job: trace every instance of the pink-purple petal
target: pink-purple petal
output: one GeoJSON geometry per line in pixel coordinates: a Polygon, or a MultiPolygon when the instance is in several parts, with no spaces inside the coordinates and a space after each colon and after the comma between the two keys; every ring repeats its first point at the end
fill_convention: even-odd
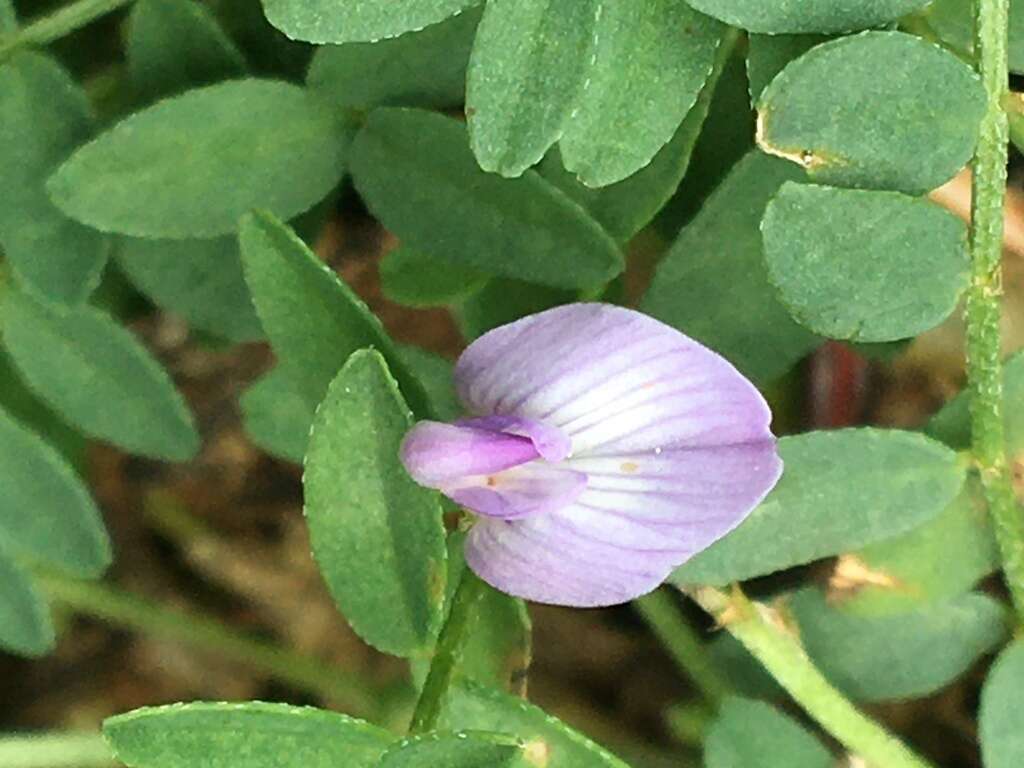
{"type": "Polygon", "coordinates": [[[531,439],[477,428],[427,421],[423,421],[416,424],[404,439],[400,448],[400,457],[406,469],[416,482],[429,487],[438,488],[466,476],[488,475],[536,459],[539,455],[531,439]]]}
{"type": "Polygon", "coordinates": [[[457,503],[482,516],[505,519],[518,519],[534,515],[546,515],[557,511],[573,503],[585,490],[587,483],[587,476],[559,465],[552,465],[540,460],[485,478],[470,478],[468,484],[443,489],[447,495],[457,503]]]}

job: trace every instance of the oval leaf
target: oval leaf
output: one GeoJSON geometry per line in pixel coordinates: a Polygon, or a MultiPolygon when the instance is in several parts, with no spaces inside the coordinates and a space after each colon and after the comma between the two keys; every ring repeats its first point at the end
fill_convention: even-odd
{"type": "Polygon", "coordinates": [[[234,703],[198,703],[142,708],[104,721],[103,732],[119,761],[132,768],[265,768],[269,761],[278,768],[376,768],[381,755],[393,740],[391,734],[371,724],[339,714],[313,708],[256,702],[234,703]]]}
{"type": "Polygon", "coordinates": [[[458,681],[450,688],[445,708],[442,713],[442,724],[503,733],[518,737],[524,744],[524,755],[528,766],[548,766],[560,768],[629,768],[625,763],[595,743],[537,707],[519,698],[470,681],[458,681]]]}
{"type": "Polygon", "coordinates": [[[412,106],[430,108],[454,107],[463,104],[469,53],[480,16],[479,10],[471,9],[439,24],[389,40],[319,47],[313,57],[306,83],[340,106],[355,109],[367,109],[377,106],[412,106]]]}
{"type": "Polygon", "coordinates": [[[60,302],[75,303],[82,302],[97,285],[107,256],[107,243],[103,236],[66,217],[50,200],[45,189],[45,180],[69,154],[92,135],[92,118],[85,95],[65,70],[49,57],[33,52],[19,52],[0,66],[0,112],[3,116],[3,132],[0,138],[0,165],[4,170],[4,181],[0,188],[0,240],[5,258],[28,287],[41,295],[60,302]]]}
{"type": "Polygon", "coordinates": [[[787,183],[767,207],[762,225],[765,254],[770,278],[779,290],[780,297],[795,318],[812,331],[832,338],[864,342],[890,341],[911,337],[935,326],[952,313],[969,279],[965,224],[953,214],[927,200],[908,197],[899,193],[851,190],[787,183]]]}
{"type": "Polygon", "coordinates": [[[354,353],[330,386],[314,420],[305,461],[304,485],[307,515],[314,555],[335,600],[357,633],[371,645],[394,655],[407,656],[426,650],[432,642],[440,620],[444,599],[446,557],[444,528],[438,495],[413,483],[399,461],[399,446],[413,420],[380,354],[369,349],[354,353]]]}
{"type": "Polygon", "coordinates": [[[401,0],[397,2],[381,2],[377,0],[348,0],[341,4],[334,0],[263,0],[264,11],[269,22],[293,39],[316,43],[370,42],[394,37],[435,24],[481,2],[481,0],[401,0]]]}
{"type": "Polygon", "coordinates": [[[1003,651],[990,671],[981,692],[980,721],[979,725],[981,748],[985,768],[1017,768],[1024,763],[1024,640],[1018,640],[1003,651]]]}
{"type": "Polygon", "coordinates": [[[814,47],[830,39],[828,36],[808,34],[796,35],[773,35],[749,34],[746,64],[751,104],[756,105],[765,87],[792,61],[798,58],[814,47]]]}
{"type": "Polygon", "coordinates": [[[37,435],[23,427],[0,408],[0,487],[4,488],[0,500],[0,539],[12,553],[39,561],[75,576],[99,577],[112,560],[111,546],[100,514],[88,491],[60,454],[37,435]]]}
{"type": "Polygon", "coordinates": [[[979,76],[956,56],[916,36],[895,32],[869,32],[819,45],[790,64],[763,90],[758,105],[758,144],[765,150],[803,165],[812,179],[840,186],[899,190],[919,195],[945,183],[967,163],[973,153],[986,100],[979,76]]]}
{"type": "Polygon", "coordinates": [[[466,109],[473,152],[481,168],[510,177],[517,177],[540,160],[561,135],[582,93],[588,70],[600,0],[581,0],[553,3],[548,0],[500,0],[487,3],[475,40],[467,77],[466,109]]]}
{"type": "Polygon", "coordinates": [[[758,382],[771,382],[820,344],[821,340],[793,320],[772,289],[764,262],[760,224],[767,203],[785,181],[800,177],[800,171],[788,163],[752,151],[737,164],[693,220],[682,231],[659,265],[641,305],[642,310],[709,346],[758,382]]]}
{"type": "Polygon", "coordinates": [[[730,696],[722,703],[718,716],[708,731],[704,745],[704,768],[749,768],[754,765],[760,768],[830,768],[834,763],[830,753],[815,736],[797,722],[764,702],[730,696]]]}
{"type": "Polygon", "coordinates": [[[218,81],[241,76],[246,70],[245,60],[236,46],[220,27],[207,7],[193,0],[141,0],[134,5],[128,19],[125,42],[128,70],[136,92],[149,102],[197,86],[212,84],[218,81]]]}
{"type": "Polygon", "coordinates": [[[381,221],[410,247],[423,253],[443,254],[446,259],[486,272],[566,288],[598,287],[623,270],[623,259],[613,240],[575,203],[533,171],[518,179],[506,180],[480,170],[467,147],[464,127],[449,118],[418,110],[385,108],[374,111],[356,138],[353,148],[352,173],[358,190],[381,221]]]}
{"type": "Polygon", "coordinates": [[[799,635],[804,648],[830,681],[855,699],[873,701],[913,698],[928,695],[944,687],[964,672],[982,655],[991,651],[1005,639],[1007,632],[1005,607],[986,595],[966,594],[947,602],[904,613],[878,617],[853,616],[830,606],[820,590],[809,587],[794,594],[788,605],[799,626],[799,635]]]}
{"type": "Polygon", "coordinates": [[[302,242],[289,227],[270,215],[260,212],[245,216],[241,223],[239,233],[245,276],[264,327],[278,356],[311,410],[319,405],[328,386],[351,354],[360,348],[373,346],[383,354],[400,382],[406,398],[422,416],[428,409],[426,395],[417,380],[409,373],[396,348],[379,321],[353,291],[302,242]]]}
{"type": "Polygon", "coordinates": [[[503,768],[513,766],[528,767],[523,760],[523,745],[516,738],[500,734],[490,734],[482,732],[461,732],[448,734],[433,733],[400,742],[385,753],[380,763],[380,768],[471,768],[503,768]]]}
{"type": "Polygon", "coordinates": [[[921,606],[953,598],[972,589],[978,581],[997,570],[1000,562],[998,550],[980,487],[976,478],[969,478],[961,493],[939,516],[906,534],[872,545],[851,555],[841,557],[832,580],[831,599],[845,611],[865,615],[891,614],[912,610],[921,606]]]}
{"type": "Polygon", "coordinates": [[[920,9],[927,5],[931,0],[857,0],[849,3],[832,0],[686,0],[695,8],[728,23],[751,31],[775,34],[782,33],[844,32],[878,26],[920,9]]]}
{"type": "Polygon", "coordinates": [[[179,462],[192,457],[199,448],[199,438],[186,404],[163,369],[133,336],[103,313],[90,307],[61,309],[35,301],[24,294],[10,293],[4,298],[2,331],[11,358],[31,387],[68,421],[96,439],[106,440],[134,453],[179,462]]]}
{"type": "Polygon", "coordinates": [[[390,300],[413,307],[425,307],[444,306],[455,302],[480,289],[487,280],[487,276],[466,267],[419,253],[407,248],[399,247],[385,255],[380,264],[381,291],[390,300]]]}
{"type": "Polygon", "coordinates": [[[241,342],[262,339],[264,334],[244,277],[237,241],[232,236],[206,240],[156,240],[129,238],[122,240],[117,262],[132,282],[159,307],[182,316],[192,327],[206,331],[233,342],[241,342]]]}
{"type": "MultiPolygon", "coordinates": [[[[594,27],[594,39],[578,108],[574,110],[559,141],[565,167],[574,172],[585,186],[601,187],[618,182],[647,166],[672,136],[695,103],[711,72],[725,29],[719,22],[694,11],[682,0],[647,0],[643,2],[603,3],[594,27]]],[[[566,3],[549,7],[568,7],[579,3],[566,3]]]]}
{"type": "Polygon", "coordinates": [[[192,90],[130,116],[73,154],[47,183],[51,197],[66,214],[97,229],[142,237],[179,239],[217,236],[234,231],[239,217],[254,207],[265,208],[284,219],[303,212],[325,197],[342,177],[348,132],[330,107],[303,89],[283,82],[247,79],[192,90]]]}
{"type": "Polygon", "coordinates": [[[785,468],[781,481],[740,527],[673,573],[674,584],[710,584],[718,586],[769,573],[847,551],[906,532],[940,514],[959,492],[965,473],[954,452],[932,440],[915,433],[864,428],[812,433],[780,439],[779,449],[785,468]]]}
{"type": "Polygon", "coordinates": [[[35,588],[26,574],[15,565],[4,551],[0,548],[0,647],[21,655],[32,657],[40,657],[53,650],[56,640],[48,605],[35,588]]]}

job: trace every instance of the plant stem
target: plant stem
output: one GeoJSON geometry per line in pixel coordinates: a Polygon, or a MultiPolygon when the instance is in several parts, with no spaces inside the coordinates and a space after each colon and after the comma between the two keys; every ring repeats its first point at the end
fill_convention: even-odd
{"type": "Polygon", "coordinates": [[[1016,501],[1006,455],[1002,408],[1001,319],[1003,211],[1006,182],[1007,149],[1009,130],[1005,108],[1009,98],[1007,52],[1009,0],[976,0],[975,48],[978,58],[978,67],[988,98],[973,164],[972,217],[970,235],[971,257],[971,283],[967,294],[965,315],[966,325],[967,371],[972,429],[972,449],[979,471],[1002,558],[1004,573],[1019,617],[1024,617],[1024,521],[1016,501]]]}
{"type": "Polygon", "coordinates": [[[50,732],[49,733],[0,735],[0,768],[104,768],[115,765],[113,754],[100,733],[50,732]]]}
{"type": "Polygon", "coordinates": [[[854,753],[876,768],[933,768],[930,764],[875,722],[863,714],[828,682],[807,656],[793,632],[784,625],[781,617],[768,607],[750,601],[736,588],[731,596],[713,588],[703,587],[691,591],[691,596],[748,650],[822,727],[854,753]]]}
{"type": "Polygon", "coordinates": [[[693,682],[710,705],[715,708],[729,692],[729,687],[712,663],[702,640],[682,616],[672,597],[667,591],[660,589],[633,601],[634,606],[673,658],[682,672],[693,682]]]}
{"type": "Polygon", "coordinates": [[[375,715],[377,708],[370,693],[372,688],[342,671],[321,661],[237,632],[213,618],[159,606],[99,583],[75,580],[49,573],[38,573],[38,582],[51,598],[76,612],[96,617],[115,624],[219,654],[262,671],[279,680],[337,701],[339,705],[354,714],[375,715]]]}
{"type": "Polygon", "coordinates": [[[435,729],[440,715],[444,697],[452,681],[476,613],[476,607],[486,590],[486,585],[467,567],[463,572],[453,597],[447,619],[438,639],[430,669],[414,711],[409,729],[409,735],[422,734],[435,729]]]}
{"type": "Polygon", "coordinates": [[[134,1],[132,0],[79,0],[29,24],[5,39],[0,40],[0,60],[19,48],[31,45],[44,45],[64,37],[100,17],[134,1]]]}

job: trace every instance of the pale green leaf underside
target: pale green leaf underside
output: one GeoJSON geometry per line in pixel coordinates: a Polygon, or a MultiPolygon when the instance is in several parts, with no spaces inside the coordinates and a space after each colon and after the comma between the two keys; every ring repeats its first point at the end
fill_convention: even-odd
{"type": "Polygon", "coordinates": [[[695,8],[727,23],[754,32],[772,33],[827,33],[844,32],[878,26],[920,9],[927,5],[930,0],[856,0],[852,2],[837,2],[833,0],[686,0],[695,8]]]}
{"type": "Polygon", "coordinates": [[[384,108],[373,112],[353,143],[352,174],[357,187],[377,217],[409,247],[426,254],[441,254],[447,260],[491,274],[568,288],[594,287],[606,282],[623,270],[623,258],[614,242],[581,207],[533,171],[517,179],[504,179],[481,170],[467,147],[465,128],[453,119],[419,110],[384,108]]]}
{"type": "Polygon", "coordinates": [[[239,217],[253,208],[264,208],[285,220],[308,209],[328,194],[343,174],[349,132],[331,108],[306,90],[280,81],[244,79],[192,90],[133,114],[75,152],[47,182],[51,198],[68,215],[96,229],[141,237],[180,239],[217,236],[234,232],[239,217]]]}
{"type": "Polygon", "coordinates": [[[403,0],[399,3],[376,0],[348,0],[341,2],[334,0],[263,0],[264,11],[269,22],[291,38],[314,43],[329,43],[370,42],[394,37],[438,23],[481,2],[481,0],[403,0]]]}
{"type": "Polygon", "coordinates": [[[825,337],[863,342],[883,342],[912,337],[935,326],[951,314],[968,282],[966,228],[959,218],[930,201],[892,192],[853,190],[787,183],[768,205],[762,225],[765,256],[770,279],[778,289],[781,300],[800,323],[825,337]]]}
{"type": "Polygon", "coordinates": [[[870,617],[849,615],[829,605],[823,593],[815,588],[805,588],[792,596],[787,604],[797,622],[803,647],[829,680],[854,699],[872,701],[912,698],[928,695],[944,687],[965,671],[981,656],[997,647],[1007,636],[1006,609],[998,601],[986,595],[971,593],[911,611],[886,616],[870,617]]]}
{"type": "Polygon", "coordinates": [[[765,702],[731,696],[722,703],[717,717],[708,730],[704,745],[704,768],[830,768],[833,764],[831,753],[806,728],[765,702]]]}
{"type": "Polygon", "coordinates": [[[76,576],[99,577],[112,560],[111,546],[100,514],[87,489],[62,456],[39,436],[21,425],[5,411],[0,409],[0,506],[0,543],[12,553],[76,576]]]}
{"type": "Polygon", "coordinates": [[[761,93],[759,104],[758,144],[767,151],[785,156],[805,166],[811,179],[836,186],[897,190],[920,195],[946,182],[966,164],[973,153],[986,97],[976,72],[954,55],[916,36],[895,32],[867,32],[818,45],[785,67],[761,93]]]}
{"type": "Polygon", "coordinates": [[[15,565],[7,553],[0,548],[0,648],[26,656],[37,657],[42,656],[52,650],[55,644],[55,631],[50,617],[49,606],[35,588],[27,575],[15,565]]]}
{"type": "Polygon", "coordinates": [[[459,732],[455,733],[432,733],[399,742],[385,753],[380,763],[380,768],[471,768],[510,768],[514,766],[529,768],[523,759],[522,743],[512,736],[482,732],[459,732]]]}
{"type": "Polygon", "coordinates": [[[25,295],[11,292],[4,298],[2,333],[12,360],[31,388],[68,421],[92,437],[110,442],[128,451],[156,458],[179,461],[191,458],[199,448],[199,437],[189,410],[164,369],[132,335],[99,310],[89,307],[63,309],[38,302],[25,295]]]}
{"type": "Polygon", "coordinates": [[[85,95],[64,69],[51,58],[37,52],[19,52],[0,66],[0,166],[3,170],[3,182],[0,186],[0,243],[6,260],[26,286],[37,294],[65,303],[82,302],[98,284],[108,251],[106,239],[100,234],[68,218],[50,201],[45,189],[46,179],[69,154],[92,135],[92,117],[85,95]]]}

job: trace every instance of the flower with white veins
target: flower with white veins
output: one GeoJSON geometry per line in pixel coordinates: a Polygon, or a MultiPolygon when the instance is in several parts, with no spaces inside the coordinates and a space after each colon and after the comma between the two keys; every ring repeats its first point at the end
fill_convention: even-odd
{"type": "Polygon", "coordinates": [[[590,303],[558,307],[493,330],[469,345],[454,369],[457,394],[471,417],[454,423],[419,422],[405,438],[400,452],[404,466],[418,483],[438,490],[480,517],[466,538],[466,562],[482,579],[503,592],[538,602],[585,607],[619,604],[649,592],[662,583],[672,570],[739,525],[775,484],[783,470],[770,429],[771,411],[757,390],[723,358],[670,327],[640,313],[616,306],[590,303]]]}

